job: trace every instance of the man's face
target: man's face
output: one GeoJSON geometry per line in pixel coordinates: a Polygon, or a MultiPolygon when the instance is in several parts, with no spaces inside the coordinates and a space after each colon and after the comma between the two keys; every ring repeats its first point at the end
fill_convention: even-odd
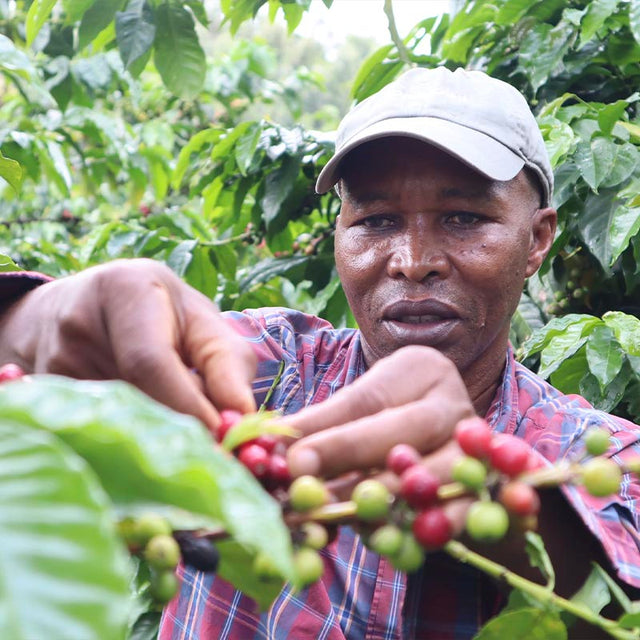
{"type": "Polygon", "coordinates": [[[450,358],[463,374],[494,375],[495,363],[503,366],[511,316],[516,309],[525,279],[537,270],[553,239],[556,213],[550,209],[539,210],[539,196],[523,171],[510,182],[491,181],[436,148],[409,138],[388,138],[363,145],[348,156],[342,174],[342,207],[337,226],[335,247],[336,265],[348,300],[362,334],[365,358],[368,366],[402,346],[414,344],[433,346],[450,358]]]}

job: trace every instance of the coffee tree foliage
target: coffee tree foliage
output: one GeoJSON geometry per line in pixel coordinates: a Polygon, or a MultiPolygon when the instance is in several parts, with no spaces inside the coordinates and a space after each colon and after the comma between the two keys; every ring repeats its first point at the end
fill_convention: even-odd
{"type": "MultiPolygon", "coordinates": [[[[305,113],[306,100],[346,76],[352,78],[350,99],[360,101],[413,65],[480,68],[513,84],[526,95],[540,123],[555,172],[559,230],[551,253],[539,274],[529,280],[513,323],[512,340],[520,358],[564,391],[581,393],[597,406],[640,421],[640,116],[640,2],[636,0],[507,0],[452,2],[451,12],[419,21],[408,34],[397,34],[390,0],[384,3],[390,22],[389,43],[361,58],[358,68],[348,69],[341,58],[321,69],[293,66],[283,78],[272,46],[244,34],[263,4],[271,17],[284,16],[291,39],[311,0],[222,0],[219,15],[197,0],[0,0],[0,248],[3,270],[35,269],[60,277],[114,258],[147,257],[160,260],[227,310],[268,305],[296,306],[342,325],[354,324],[332,264],[332,237],[339,201],[335,194],[316,195],[313,181],[330,155],[341,105],[305,113]]],[[[252,579],[249,562],[256,550],[270,554],[284,578],[292,578],[289,540],[274,506],[244,470],[209,453],[193,423],[155,406],[125,387],[46,379],[0,393],[0,486],[4,495],[20,497],[0,505],[3,575],[26,575],[11,595],[13,616],[2,622],[2,637],[123,638],[153,638],[158,616],[146,601],[144,566],[134,581],[113,527],[114,516],[134,515],[151,506],[182,527],[225,524],[237,539],[221,549],[223,575],[264,603],[274,595],[252,579]],[[69,515],[47,530],[47,508],[69,515]],[[244,490],[222,491],[228,478],[244,490]],[[87,564],[100,568],[102,581],[86,570],[87,564]],[[63,593],[51,587],[58,579],[69,588],[63,593]],[[46,562],[32,560],[39,544],[46,562]],[[176,447],[160,446],[169,432],[176,447]],[[53,476],[58,490],[42,491],[53,476]],[[192,492],[210,496],[196,505],[192,492]],[[25,483],[25,469],[32,469],[31,484],[25,483]],[[251,537],[267,527],[271,535],[251,537]],[[68,562],[76,554],[87,562],[68,562]],[[233,511],[237,499],[245,510],[233,511]],[[52,418],[73,415],[73,421],[52,418]]],[[[603,607],[603,581],[595,576],[584,602],[603,607]]],[[[618,592],[630,629],[640,622],[632,604],[618,592]]]]}

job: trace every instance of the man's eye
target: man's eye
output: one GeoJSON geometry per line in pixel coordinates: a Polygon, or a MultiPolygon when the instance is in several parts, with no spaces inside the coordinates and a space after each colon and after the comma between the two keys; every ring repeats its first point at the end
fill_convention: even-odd
{"type": "Polygon", "coordinates": [[[367,228],[372,229],[381,229],[389,227],[394,223],[391,217],[383,215],[376,215],[374,216],[369,216],[365,218],[361,221],[361,225],[367,228]]]}
{"type": "Polygon", "coordinates": [[[460,211],[460,212],[451,213],[447,217],[447,221],[453,224],[464,226],[471,226],[476,224],[481,221],[482,217],[477,214],[469,212],[460,211]]]}

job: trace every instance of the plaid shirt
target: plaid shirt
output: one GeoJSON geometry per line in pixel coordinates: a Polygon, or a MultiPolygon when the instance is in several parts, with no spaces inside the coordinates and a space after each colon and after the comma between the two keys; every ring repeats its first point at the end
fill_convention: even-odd
{"type": "MultiPolygon", "coordinates": [[[[352,529],[342,526],[336,539],[323,552],[325,570],[321,581],[294,595],[286,586],[267,612],[259,613],[254,602],[218,577],[179,567],[182,590],[164,611],[159,640],[245,640],[262,638],[305,640],[432,638],[440,640],[472,637],[483,623],[498,612],[504,602],[492,581],[480,572],[453,560],[441,552],[429,554],[421,570],[408,576],[393,569],[385,559],[366,549],[352,529]]],[[[282,360],[286,364],[281,380],[268,406],[288,414],[324,400],[365,371],[359,332],[352,330],[335,330],[325,321],[286,309],[266,309],[226,315],[254,346],[260,362],[254,389],[259,404],[265,398],[282,360]]],[[[503,381],[486,416],[495,432],[515,433],[551,462],[583,453],[581,437],[587,427],[602,426],[611,432],[617,461],[640,452],[640,432],[635,424],[593,409],[582,397],[562,394],[517,362],[509,348],[503,381]]],[[[640,587],[639,520],[633,504],[640,498],[640,486],[625,475],[619,497],[605,499],[592,497],[577,487],[565,487],[564,494],[602,545],[623,581],[640,587]]]]}

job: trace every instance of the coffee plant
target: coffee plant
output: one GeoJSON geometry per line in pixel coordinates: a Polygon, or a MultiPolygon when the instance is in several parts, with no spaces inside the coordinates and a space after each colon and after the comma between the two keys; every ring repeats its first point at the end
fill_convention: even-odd
{"type": "MultiPolygon", "coordinates": [[[[265,4],[271,18],[284,17],[292,44],[296,27],[312,0],[223,0],[217,14],[202,0],[0,0],[0,245],[2,270],[36,269],[58,277],[118,257],[150,257],[163,262],[226,310],[267,305],[293,306],[323,316],[338,326],[354,325],[332,263],[333,229],[340,202],[335,194],[315,195],[313,181],[332,152],[332,135],[340,114],[324,111],[314,128],[303,126],[302,97],[337,75],[353,76],[350,99],[362,100],[412,65],[482,68],[520,88],[536,113],[555,171],[559,230],[551,253],[538,274],[528,281],[512,325],[511,339],[519,359],[566,393],[579,393],[597,407],[640,422],[640,248],[639,153],[640,3],[636,0],[453,1],[450,12],[420,21],[408,34],[397,33],[391,0],[383,2],[391,33],[389,43],[371,52],[352,73],[325,66],[276,75],[281,54],[262,41],[241,35],[265,4]],[[227,36],[228,51],[212,54],[208,42],[227,36]],[[287,122],[268,117],[277,103],[287,122]]],[[[161,606],[175,591],[176,545],[183,563],[219,573],[266,608],[285,580],[300,586],[319,577],[318,553],[342,522],[358,528],[367,544],[404,570],[411,571],[436,547],[510,584],[515,593],[504,613],[490,622],[478,636],[483,639],[513,637],[516,629],[537,627],[549,640],[566,637],[560,611],[585,620],[615,638],[638,638],[640,608],[598,566],[571,601],[553,595],[554,574],[535,528],[539,487],[579,482],[596,496],[615,493],[620,473],[638,473],[608,464],[606,434],[588,433],[585,457],[566,466],[535,469],[527,448],[492,435],[479,423],[460,425],[456,438],[465,455],[455,467],[453,483],[441,485],[421,468],[417,452],[405,446],[392,451],[386,467],[400,482],[397,496],[370,480],[346,502],[334,502],[323,482],[308,477],[291,485],[282,440],[292,437],[271,413],[226,416],[217,447],[196,421],[163,408],[122,383],[90,383],[45,376],[23,381],[14,367],[0,369],[0,444],[1,532],[10,616],[0,622],[1,637],[153,638],[161,606]],[[476,552],[515,529],[524,530],[532,563],[541,570],[548,584],[533,584],[476,552]],[[465,534],[454,536],[444,506],[461,494],[474,499],[465,534]],[[613,600],[622,613],[617,620],[602,619],[597,612],[613,600]]]]}

